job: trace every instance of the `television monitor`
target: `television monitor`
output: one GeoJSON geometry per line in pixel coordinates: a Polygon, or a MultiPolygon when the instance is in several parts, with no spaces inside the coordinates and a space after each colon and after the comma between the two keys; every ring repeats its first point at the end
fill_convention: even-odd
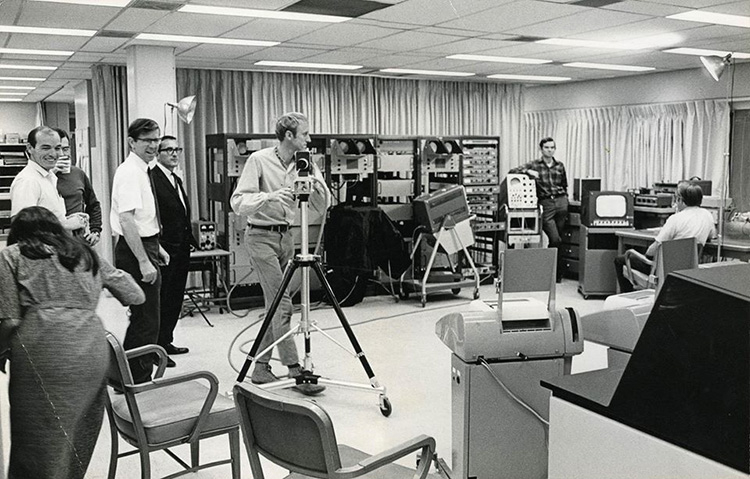
{"type": "Polygon", "coordinates": [[[592,227],[632,227],[634,218],[634,200],[632,195],[627,192],[605,191],[596,191],[594,192],[589,192],[589,197],[581,199],[581,221],[585,226],[592,227]]]}

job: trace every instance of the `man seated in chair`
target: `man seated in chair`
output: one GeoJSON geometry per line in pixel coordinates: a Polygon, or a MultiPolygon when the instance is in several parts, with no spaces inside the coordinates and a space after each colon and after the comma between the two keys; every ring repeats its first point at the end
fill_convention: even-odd
{"type": "Polygon", "coordinates": [[[673,206],[674,206],[676,213],[670,216],[660,230],[654,241],[647,250],[645,256],[640,252],[630,249],[615,258],[614,263],[620,291],[624,293],[633,291],[633,285],[625,276],[623,268],[629,258],[631,268],[646,274],[650,274],[652,262],[649,258],[654,258],[662,242],[675,239],[690,238],[695,237],[700,249],[704,246],[708,239],[716,237],[716,232],[713,217],[710,212],[700,207],[703,195],[700,185],[687,181],[683,181],[677,184],[677,190],[673,206]]]}

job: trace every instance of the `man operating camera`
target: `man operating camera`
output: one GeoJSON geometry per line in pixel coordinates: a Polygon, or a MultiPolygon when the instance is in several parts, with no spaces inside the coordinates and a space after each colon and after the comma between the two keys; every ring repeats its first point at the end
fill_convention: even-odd
{"type": "MultiPolygon", "coordinates": [[[[279,142],[277,146],[263,149],[252,153],[246,162],[236,188],[231,197],[231,207],[236,214],[246,216],[248,222],[245,232],[245,245],[249,253],[251,263],[259,278],[264,297],[266,313],[282,284],[283,270],[294,254],[294,241],[291,229],[297,210],[295,203],[295,184],[301,176],[309,171],[298,171],[298,164],[311,168],[309,173],[317,179],[310,182],[309,204],[316,212],[324,212],[328,191],[319,168],[311,162],[304,162],[304,155],[294,155],[306,150],[309,140],[309,123],[304,114],[292,112],[282,115],[276,122],[275,132],[279,142]]],[[[292,312],[292,302],[288,291],[284,291],[284,295],[261,342],[258,351],[262,351],[289,331],[292,312]]],[[[293,336],[289,336],[277,344],[281,363],[288,368],[287,377],[293,378],[303,373],[293,336]]],[[[257,385],[280,380],[273,372],[269,363],[270,352],[258,358],[250,380],[257,385]]],[[[318,392],[323,390],[323,385],[310,385],[316,388],[318,392]]]]}

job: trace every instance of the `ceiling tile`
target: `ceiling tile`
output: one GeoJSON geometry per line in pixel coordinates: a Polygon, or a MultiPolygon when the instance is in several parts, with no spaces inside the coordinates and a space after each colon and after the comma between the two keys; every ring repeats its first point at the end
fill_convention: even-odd
{"type": "Polygon", "coordinates": [[[64,79],[68,80],[79,79],[87,79],[91,78],[90,70],[70,69],[57,69],[51,76],[50,74],[50,79],[64,79]]]}
{"type": "Polygon", "coordinates": [[[233,37],[230,35],[224,35],[225,33],[249,22],[247,17],[235,17],[174,12],[160,18],[143,30],[143,32],[176,35],[221,36],[233,37]]]}
{"type": "Polygon", "coordinates": [[[83,46],[90,38],[84,37],[63,36],[51,35],[21,34],[14,33],[3,47],[10,48],[25,49],[62,50],[77,50],[83,46]]]}
{"type": "Polygon", "coordinates": [[[366,67],[379,69],[384,68],[410,68],[410,66],[421,62],[434,60],[432,56],[397,54],[392,54],[368,59],[365,63],[366,67]]]}
{"type": "Polygon", "coordinates": [[[325,52],[308,58],[309,62],[322,63],[347,64],[361,64],[366,60],[374,56],[381,56],[388,52],[379,51],[368,49],[359,49],[355,47],[353,48],[347,48],[325,52]]]}
{"type": "Polygon", "coordinates": [[[55,3],[49,2],[34,2],[26,1],[18,21],[17,25],[44,27],[86,29],[100,30],[120,12],[120,8],[55,3]]]}
{"type": "Polygon", "coordinates": [[[458,41],[463,39],[463,37],[451,36],[409,31],[396,34],[386,37],[357,44],[363,47],[380,49],[397,51],[402,50],[411,50],[458,41]]]}
{"type": "Polygon", "coordinates": [[[76,52],[72,56],[68,58],[68,63],[76,62],[80,62],[85,65],[100,62],[104,60],[104,55],[97,53],[76,52]]]}
{"type": "Polygon", "coordinates": [[[323,53],[327,50],[318,49],[300,48],[276,46],[252,53],[242,57],[241,60],[256,61],[262,60],[285,61],[302,61],[312,56],[323,53]]]}
{"type": "Polygon", "coordinates": [[[674,5],[679,5],[677,6],[683,7],[683,11],[689,9],[695,9],[714,6],[723,4],[728,3],[727,0],[647,0],[651,3],[674,5]]]}
{"type": "Polygon", "coordinates": [[[439,26],[457,28],[469,28],[490,33],[501,33],[524,26],[552,20],[588,10],[588,8],[571,5],[558,4],[529,0],[521,0],[490,9],[482,12],[443,23],[439,26]]]}
{"type": "Polygon", "coordinates": [[[408,23],[425,26],[434,25],[458,19],[458,24],[452,26],[453,28],[470,29],[461,22],[461,16],[471,15],[514,0],[411,0],[365,15],[361,18],[373,19],[387,22],[408,23]]]}
{"type": "Polygon", "coordinates": [[[496,40],[491,40],[480,38],[458,40],[447,44],[429,46],[418,51],[447,55],[458,54],[465,54],[483,52],[494,49],[513,46],[516,42],[511,42],[496,40]]]}
{"type": "Polygon", "coordinates": [[[733,3],[729,3],[720,5],[716,5],[705,9],[714,12],[726,14],[739,15],[746,16],[750,16],[750,4],[747,0],[744,0],[733,3]]]}
{"type": "Polygon", "coordinates": [[[632,23],[625,25],[609,27],[591,31],[570,37],[578,40],[579,39],[609,41],[622,41],[636,39],[655,35],[685,31],[696,28],[699,24],[692,22],[687,22],[664,18],[655,18],[651,19],[632,23]]]}
{"type": "Polygon", "coordinates": [[[629,25],[635,22],[646,20],[650,18],[644,15],[599,9],[589,9],[571,15],[517,28],[504,30],[505,33],[529,36],[550,37],[566,38],[584,32],[609,27],[629,25]]]}
{"type": "Polygon", "coordinates": [[[124,45],[130,39],[124,38],[100,37],[94,36],[81,48],[81,51],[90,52],[96,52],[109,53],[113,52],[124,45]]]}
{"type": "Polygon", "coordinates": [[[146,9],[134,8],[128,8],[106,26],[107,30],[114,30],[132,32],[142,32],[156,21],[170,14],[171,12],[146,9]]]}
{"type": "Polygon", "coordinates": [[[294,39],[294,43],[304,43],[312,45],[343,46],[353,46],[371,40],[388,36],[402,31],[366,25],[362,25],[346,22],[344,23],[334,24],[318,29],[294,39]]]}
{"type": "Polygon", "coordinates": [[[457,36],[466,37],[475,37],[482,36],[484,32],[480,32],[469,30],[450,28],[439,27],[435,26],[430,26],[426,27],[418,28],[417,31],[424,33],[432,33],[436,34],[457,36]]]}
{"type": "Polygon", "coordinates": [[[321,25],[326,25],[316,22],[291,22],[279,20],[267,19],[256,19],[245,24],[228,32],[227,36],[231,35],[232,38],[260,40],[275,41],[281,42],[290,40],[314,31],[321,28],[321,25]]]}
{"type": "Polygon", "coordinates": [[[227,45],[205,44],[199,44],[177,55],[177,58],[192,58],[217,59],[237,59],[243,57],[249,53],[254,52],[258,52],[268,47],[257,47],[245,46],[227,45]]]}
{"type": "Polygon", "coordinates": [[[653,3],[647,1],[633,0],[627,0],[615,3],[601,7],[603,9],[648,15],[662,17],[682,12],[685,8],[673,5],[653,3]]]}

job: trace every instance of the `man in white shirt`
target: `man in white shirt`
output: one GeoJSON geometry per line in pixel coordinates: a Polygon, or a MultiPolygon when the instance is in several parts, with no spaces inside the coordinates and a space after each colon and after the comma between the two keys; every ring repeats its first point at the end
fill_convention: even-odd
{"type": "MultiPolygon", "coordinates": [[[[160,128],[154,120],[141,118],[132,122],[128,129],[128,143],[131,153],[117,169],[113,180],[110,219],[112,231],[119,236],[115,249],[115,265],[133,276],[145,293],[146,301],[140,305],[130,305],[130,323],[126,333],[123,346],[127,350],[150,344],[157,344],[160,324],[160,313],[159,304],[161,280],[159,266],[169,262],[169,256],[159,243],[160,225],[157,206],[148,172],[148,164],[156,155],[160,139],[160,128]]],[[[131,372],[135,383],[150,382],[154,358],[141,357],[130,361],[131,372]]]]}
{"type": "MultiPolygon", "coordinates": [[[[646,256],[653,258],[663,242],[674,239],[695,238],[699,246],[703,247],[709,239],[716,237],[716,231],[713,217],[710,212],[700,207],[703,196],[701,187],[697,184],[687,181],[678,182],[674,207],[677,212],[669,217],[660,230],[655,240],[646,251],[646,256]]],[[[615,265],[616,273],[621,292],[628,292],[633,290],[633,286],[625,277],[622,270],[627,257],[630,256],[631,267],[646,274],[650,274],[651,266],[645,262],[643,255],[634,250],[630,250],[615,258],[615,265]]]]}
{"type": "Polygon", "coordinates": [[[15,216],[21,209],[32,206],[40,206],[49,210],[57,216],[64,228],[70,231],[85,227],[88,222],[88,216],[84,213],[77,213],[67,216],[64,200],[57,191],[57,179],[55,167],[58,158],[62,153],[62,144],[60,136],[52,128],[45,126],[40,126],[31,130],[28,136],[27,151],[29,160],[26,166],[14,179],[10,187],[11,205],[11,217],[15,216]]]}

